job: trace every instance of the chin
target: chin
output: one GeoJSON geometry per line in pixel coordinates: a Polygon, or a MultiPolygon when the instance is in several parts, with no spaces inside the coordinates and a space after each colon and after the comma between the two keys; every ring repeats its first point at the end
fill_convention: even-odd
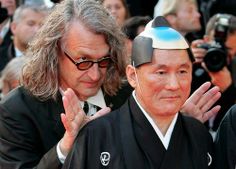
{"type": "Polygon", "coordinates": [[[95,89],[97,90],[93,90],[85,91],[84,95],[88,97],[92,97],[92,96],[96,95],[99,90],[100,89],[95,89]]]}

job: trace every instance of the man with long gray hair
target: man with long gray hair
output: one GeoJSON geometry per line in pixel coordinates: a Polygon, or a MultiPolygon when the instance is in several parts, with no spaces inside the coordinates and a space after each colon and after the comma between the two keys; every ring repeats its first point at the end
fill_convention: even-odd
{"type": "MultiPolygon", "coordinates": [[[[121,83],[120,79],[124,74],[124,56],[123,35],[108,12],[98,2],[91,0],[66,0],[56,6],[46,20],[29,47],[26,57],[29,57],[29,61],[23,71],[22,82],[22,86],[13,91],[2,100],[0,107],[0,168],[16,169],[17,168],[40,168],[47,169],[60,168],[79,130],[82,120],[87,121],[89,117],[85,117],[83,109],[72,110],[70,104],[78,104],[68,99],[71,88],[80,100],[80,105],[88,105],[88,115],[92,115],[97,111],[97,107],[104,108],[101,113],[109,111],[105,103],[103,93],[109,95],[114,95],[121,83]],[[63,100],[63,96],[68,96],[67,98],[63,100]],[[65,109],[64,110],[62,99],[64,102],[65,109]]],[[[94,118],[99,115],[99,113],[91,117],[94,118]]]]}

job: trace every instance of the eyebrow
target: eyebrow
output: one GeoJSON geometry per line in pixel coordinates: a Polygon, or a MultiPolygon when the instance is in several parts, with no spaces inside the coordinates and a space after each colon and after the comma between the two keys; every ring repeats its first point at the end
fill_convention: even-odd
{"type": "MultiPolygon", "coordinates": [[[[82,57],[86,57],[88,59],[95,59],[90,56],[94,56],[87,53],[82,52],[84,51],[78,51],[74,53],[76,53],[76,55],[72,55],[75,57],[75,60],[78,60],[82,57]],[[79,58],[77,57],[80,56],[79,58]]],[[[109,48],[109,51],[103,56],[97,59],[98,60],[106,57],[110,57],[111,55],[111,51],[109,48]]],[[[68,53],[67,50],[66,52],[68,53]]]]}
{"type": "MultiPolygon", "coordinates": [[[[166,68],[170,66],[163,64],[159,64],[155,66],[157,67],[155,68],[161,69],[162,68],[166,68]]],[[[182,67],[186,68],[190,68],[191,66],[191,65],[187,63],[184,63],[178,66],[179,67],[184,68],[182,67]]]]}

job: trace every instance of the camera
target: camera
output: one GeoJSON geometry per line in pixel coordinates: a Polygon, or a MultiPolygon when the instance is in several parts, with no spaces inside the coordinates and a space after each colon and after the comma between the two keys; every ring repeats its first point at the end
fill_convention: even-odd
{"type": "Polygon", "coordinates": [[[203,60],[208,70],[212,72],[216,72],[220,71],[223,67],[227,65],[227,51],[224,44],[227,37],[230,16],[228,15],[222,14],[218,14],[216,20],[214,28],[214,40],[212,43],[208,44],[202,44],[197,47],[203,48],[207,50],[207,52],[203,60]]]}

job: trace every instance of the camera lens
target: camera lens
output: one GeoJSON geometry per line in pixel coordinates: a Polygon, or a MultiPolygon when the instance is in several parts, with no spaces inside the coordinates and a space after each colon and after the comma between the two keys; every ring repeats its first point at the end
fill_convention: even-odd
{"type": "Polygon", "coordinates": [[[227,57],[226,52],[224,50],[217,48],[210,48],[207,52],[206,56],[204,57],[204,61],[206,66],[209,71],[214,72],[220,71],[227,63],[226,59],[227,57]]]}

